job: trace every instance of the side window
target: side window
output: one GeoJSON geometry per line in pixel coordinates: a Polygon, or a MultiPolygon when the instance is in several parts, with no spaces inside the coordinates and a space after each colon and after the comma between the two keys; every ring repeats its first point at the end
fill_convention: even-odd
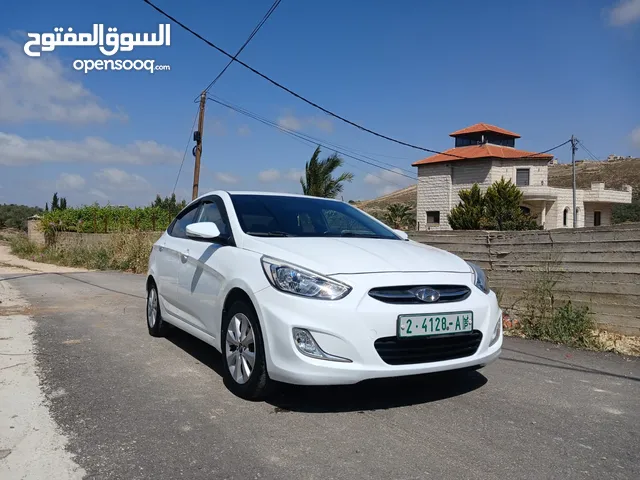
{"type": "Polygon", "coordinates": [[[211,222],[215,223],[221,233],[221,236],[228,237],[230,232],[230,228],[225,221],[221,212],[216,202],[210,202],[204,204],[199,218],[197,223],[204,222],[211,222]]]}
{"type": "Polygon", "coordinates": [[[195,223],[196,216],[199,210],[199,205],[195,205],[195,206],[177,218],[169,234],[174,237],[183,238],[187,238],[186,233],[186,228],[188,224],[195,223]]]}

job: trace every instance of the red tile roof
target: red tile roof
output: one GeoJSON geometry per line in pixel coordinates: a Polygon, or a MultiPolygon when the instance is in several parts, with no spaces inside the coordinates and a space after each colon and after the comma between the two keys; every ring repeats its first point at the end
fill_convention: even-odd
{"type": "Polygon", "coordinates": [[[453,137],[460,135],[472,133],[491,132],[497,133],[515,138],[521,138],[518,134],[501,128],[496,126],[484,123],[479,123],[454,132],[449,135],[453,137]]]}
{"type": "Polygon", "coordinates": [[[539,159],[552,160],[555,155],[549,154],[539,154],[513,148],[490,144],[486,144],[452,148],[442,153],[414,162],[412,166],[470,159],[494,158],[509,159],[520,159],[524,160],[539,159]]]}

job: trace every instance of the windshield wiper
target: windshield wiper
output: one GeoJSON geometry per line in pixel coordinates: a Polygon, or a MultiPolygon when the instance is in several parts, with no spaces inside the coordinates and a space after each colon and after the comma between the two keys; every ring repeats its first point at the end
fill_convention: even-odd
{"type": "Polygon", "coordinates": [[[279,231],[271,231],[269,232],[245,232],[249,235],[264,237],[287,237],[291,236],[291,235],[285,232],[279,231]]]}
{"type": "Polygon", "coordinates": [[[350,231],[344,231],[339,234],[339,236],[344,237],[358,237],[365,238],[384,239],[389,238],[389,237],[377,234],[359,233],[354,232],[350,231]]]}

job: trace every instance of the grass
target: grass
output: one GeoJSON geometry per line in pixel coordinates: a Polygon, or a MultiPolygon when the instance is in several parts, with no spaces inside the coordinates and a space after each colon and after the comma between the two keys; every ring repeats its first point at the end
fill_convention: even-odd
{"type": "Polygon", "coordinates": [[[85,268],[93,270],[117,270],[135,273],[143,273],[147,271],[149,255],[154,241],[142,232],[132,232],[130,233],[114,233],[107,243],[93,246],[80,244],[72,245],[53,245],[41,247],[29,241],[25,235],[14,236],[10,241],[11,252],[21,258],[33,261],[72,267],[85,268]]]}

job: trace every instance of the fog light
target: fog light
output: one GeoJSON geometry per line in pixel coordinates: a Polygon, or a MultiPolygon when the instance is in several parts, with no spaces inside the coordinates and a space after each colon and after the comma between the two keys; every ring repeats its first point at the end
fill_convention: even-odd
{"type": "Polygon", "coordinates": [[[344,358],[328,354],[321,349],[309,331],[295,327],[292,332],[295,345],[301,354],[314,358],[333,361],[344,362],[351,362],[351,360],[344,358]]]}
{"type": "Polygon", "coordinates": [[[502,323],[501,314],[498,319],[494,328],[494,329],[491,341],[489,346],[491,346],[495,344],[500,337],[502,329],[502,323]]]}

